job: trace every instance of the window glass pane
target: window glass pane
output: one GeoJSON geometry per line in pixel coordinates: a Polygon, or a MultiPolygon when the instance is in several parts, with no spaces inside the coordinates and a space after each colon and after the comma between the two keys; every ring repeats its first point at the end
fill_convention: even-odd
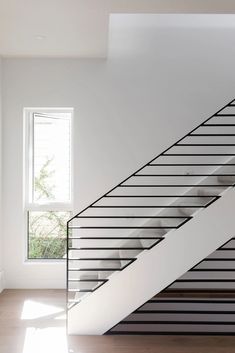
{"type": "Polygon", "coordinates": [[[34,211],[32,212],[28,212],[28,258],[31,259],[60,259],[65,257],[66,251],[66,223],[71,216],[70,212],[53,212],[55,211],[43,212],[34,211]]]}
{"type": "Polygon", "coordinates": [[[71,176],[70,163],[71,165],[71,130],[70,132],[71,117],[71,113],[64,113],[50,114],[50,116],[35,113],[33,116],[33,190],[32,194],[33,202],[39,203],[52,202],[70,202],[71,176]]]}

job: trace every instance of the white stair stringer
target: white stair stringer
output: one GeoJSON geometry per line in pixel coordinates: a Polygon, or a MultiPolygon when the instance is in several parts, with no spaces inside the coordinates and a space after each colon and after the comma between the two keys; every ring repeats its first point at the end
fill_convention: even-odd
{"type": "Polygon", "coordinates": [[[113,275],[108,282],[82,301],[71,308],[68,312],[68,333],[79,335],[102,335],[115,325],[122,320],[147,301],[168,286],[187,271],[222,245],[234,235],[235,231],[235,218],[234,214],[235,196],[235,189],[231,188],[222,195],[222,197],[211,205],[195,215],[195,217],[180,228],[169,233],[163,241],[150,250],[142,252],[137,258],[138,259],[124,270],[113,275]]]}

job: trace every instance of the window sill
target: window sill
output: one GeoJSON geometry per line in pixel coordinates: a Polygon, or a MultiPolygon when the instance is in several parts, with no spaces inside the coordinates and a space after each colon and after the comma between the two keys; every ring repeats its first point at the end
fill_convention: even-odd
{"type": "Polygon", "coordinates": [[[24,259],[24,264],[27,265],[55,265],[60,264],[58,265],[65,264],[66,260],[67,259],[26,259],[25,261],[24,259]]]}

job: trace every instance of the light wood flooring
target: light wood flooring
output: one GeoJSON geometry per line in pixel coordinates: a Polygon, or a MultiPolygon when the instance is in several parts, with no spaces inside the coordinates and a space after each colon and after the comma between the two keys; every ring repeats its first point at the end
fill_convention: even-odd
{"type": "Polygon", "coordinates": [[[76,336],[66,337],[64,309],[65,311],[65,292],[61,290],[4,290],[0,295],[0,353],[235,353],[235,337],[180,336],[76,336]]]}

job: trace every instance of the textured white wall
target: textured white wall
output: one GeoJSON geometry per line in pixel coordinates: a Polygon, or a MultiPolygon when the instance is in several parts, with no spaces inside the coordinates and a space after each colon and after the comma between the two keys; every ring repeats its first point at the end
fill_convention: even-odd
{"type": "Polygon", "coordinates": [[[75,144],[75,212],[81,209],[163,150],[202,121],[235,96],[235,78],[233,73],[235,54],[234,38],[235,30],[231,24],[218,26],[218,19],[208,26],[200,22],[198,26],[183,22],[182,16],[166,26],[158,22],[157,18],[149,24],[133,22],[131,27],[125,29],[125,24],[111,19],[110,46],[110,55],[108,60],[3,59],[3,130],[3,169],[4,261],[7,287],[64,287],[65,269],[64,264],[42,263],[24,263],[25,232],[23,218],[23,107],[74,107],[75,122],[74,126],[75,144]]]}

